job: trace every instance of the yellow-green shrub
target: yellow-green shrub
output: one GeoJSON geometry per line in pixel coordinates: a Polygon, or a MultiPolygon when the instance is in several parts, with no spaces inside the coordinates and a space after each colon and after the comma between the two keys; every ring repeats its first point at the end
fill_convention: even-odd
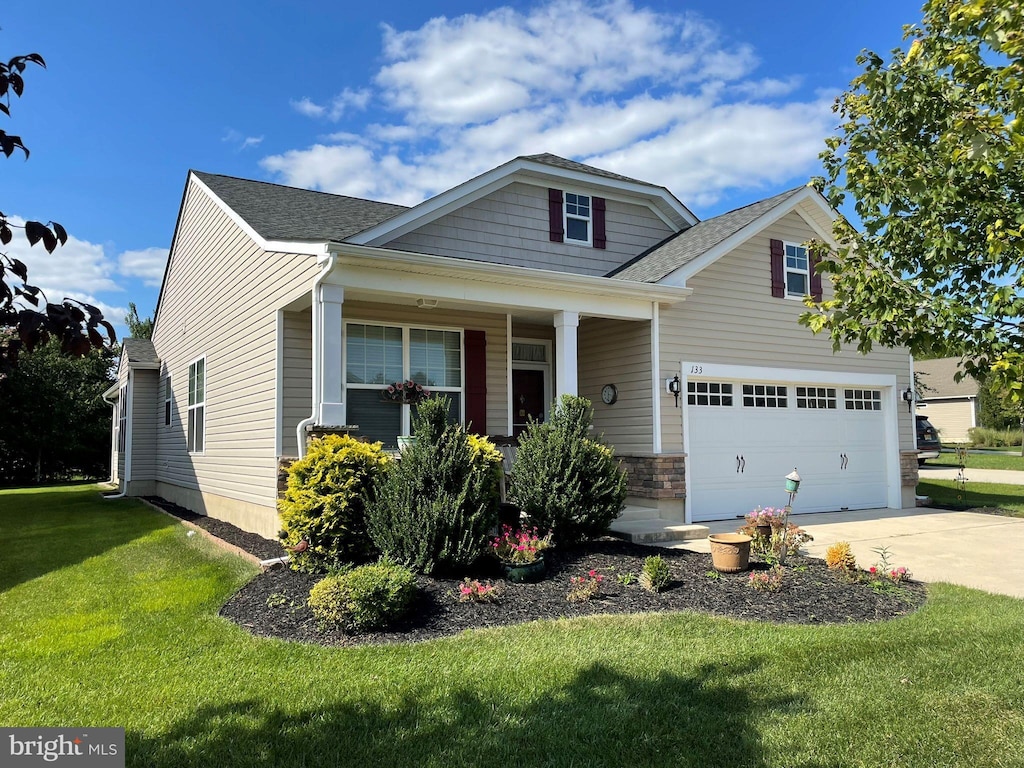
{"type": "Polygon", "coordinates": [[[376,482],[386,469],[390,460],[379,443],[366,443],[347,436],[329,435],[311,442],[304,458],[294,463],[289,469],[288,488],[278,506],[282,525],[282,537],[286,545],[296,547],[303,539],[309,543],[304,551],[293,553],[291,563],[296,570],[317,571],[336,567],[344,563],[364,561],[376,553],[367,533],[365,505],[374,497],[376,482]]]}
{"type": "Polygon", "coordinates": [[[364,631],[385,627],[405,614],[411,605],[416,589],[415,577],[411,571],[387,559],[382,559],[378,563],[357,567],[347,571],[327,576],[311,588],[308,605],[322,626],[339,627],[347,631],[364,631]]]}
{"type": "Polygon", "coordinates": [[[852,552],[848,542],[842,541],[834,544],[828,547],[825,554],[825,561],[828,568],[835,571],[850,572],[856,570],[856,559],[852,552]]]}

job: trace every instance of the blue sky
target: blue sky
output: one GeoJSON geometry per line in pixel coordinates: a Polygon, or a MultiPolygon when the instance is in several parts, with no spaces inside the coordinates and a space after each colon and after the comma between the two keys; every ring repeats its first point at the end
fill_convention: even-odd
{"type": "Polygon", "coordinates": [[[67,295],[94,301],[116,322],[132,300],[143,314],[152,313],[188,168],[412,204],[521,154],[549,151],[667,186],[702,219],[794,186],[820,171],[816,155],[836,124],[830,103],[857,73],[854,56],[864,47],[884,52],[901,43],[902,25],[920,20],[920,0],[753,2],[599,2],[475,3],[221,2],[137,3],[38,0],[14,6],[0,18],[0,57],[38,51],[49,69],[28,71],[25,97],[14,102],[4,130],[21,135],[33,154],[27,162],[16,156],[0,163],[0,209],[10,216],[59,220],[73,239],[51,256],[16,242],[7,251],[27,261],[31,277],[55,300],[67,295]]]}

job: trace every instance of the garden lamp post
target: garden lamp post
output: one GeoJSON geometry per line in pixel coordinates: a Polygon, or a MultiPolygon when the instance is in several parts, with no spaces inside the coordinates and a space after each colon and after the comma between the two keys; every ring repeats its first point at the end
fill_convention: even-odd
{"type": "Polygon", "coordinates": [[[785,488],[789,496],[789,500],[784,509],[782,529],[781,533],[782,539],[779,546],[779,563],[784,565],[788,552],[787,541],[789,524],[789,520],[792,510],[792,506],[794,499],[798,492],[801,480],[796,468],[792,472],[785,477],[785,488]]]}

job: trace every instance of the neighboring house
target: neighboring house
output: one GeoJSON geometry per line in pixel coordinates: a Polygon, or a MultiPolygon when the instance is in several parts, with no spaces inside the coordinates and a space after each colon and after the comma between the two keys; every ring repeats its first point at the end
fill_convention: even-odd
{"type": "Polygon", "coordinates": [[[794,511],[912,506],[917,476],[913,426],[900,394],[910,386],[910,360],[905,350],[832,353],[830,342],[797,325],[805,293],[827,293],[801,244],[814,237],[829,239],[832,212],[819,194],[804,186],[702,222],[665,188],[546,154],[518,158],[411,208],[199,172],[188,175],[156,314],[152,344],[127,340],[112,398],[117,397],[116,477],[128,494],[153,494],[268,536],[277,533],[278,462],[298,455],[310,428],[349,425],[354,432],[391,445],[410,429],[411,407],[384,402],[380,391],[391,382],[411,378],[453,398],[453,414],[475,431],[495,436],[516,434],[531,417],[543,418],[556,396],[576,392],[595,402],[595,429],[611,442],[629,471],[630,501],[671,520],[697,521],[738,516],[755,506],[784,503],[783,478],[795,465],[805,479],[794,511]]]}
{"type": "Polygon", "coordinates": [[[954,379],[962,360],[959,356],[939,359],[914,361],[914,365],[919,387],[918,402],[919,413],[926,416],[939,433],[942,443],[959,443],[970,442],[969,429],[978,426],[978,382],[968,375],[958,382],[954,379]]]}

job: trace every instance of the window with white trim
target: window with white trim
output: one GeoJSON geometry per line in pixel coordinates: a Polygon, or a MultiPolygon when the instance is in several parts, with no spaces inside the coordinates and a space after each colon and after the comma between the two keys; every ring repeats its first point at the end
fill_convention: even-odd
{"type": "Polygon", "coordinates": [[[188,418],[187,447],[189,453],[202,453],[205,448],[205,357],[201,357],[190,364],[189,371],[188,418]]]}
{"type": "Polygon", "coordinates": [[[786,386],[759,384],[742,384],[743,407],[772,408],[788,408],[788,391],[786,386]]]}
{"type": "Polygon", "coordinates": [[[592,240],[592,205],[591,196],[567,192],[564,196],[564,221],[565,241],[590,244],[592,240]]]}
{"type": "Polygon", "coordinates": [[[688,405],[707,406],[733,406],[733,385],[729,383],[701,381],[687,381],[687,398],[688,405]]]}
{"type": "Polygon", "coordinates": [[[164,402],[164,426],[170,426],[172,421],[172,382],[171,375],[169,374],[165,377],[164,388],[165,395],[164,402]]]}
{"type": "Polygon", "coordinates": [[[881,411],[881,390],[857,389],[845,389],[844,393],[846,410],[863,411],[881,411]]]}
{"type": "Polygon", "coordinates": [[[837,409],[837,396],[835,388],[819,387],[806,387],[798,386],[796,389],[796,403],[798,409],[809,409],[832,410],[837,409]]]}
{"type": "Polygon", "coordinates": [[[461,422],[463,418],[464,382],[463,367],[463,332],[456,330],[374,325],[351,322],[346,324],[345,358],[346,374],[346,419],[349,424],[359,426],[359,433],[372,440],[383,442],[386,448],[397,448],[397,435],[411,433],[411,420],[417,406],[392,402],[383,397],[382,391],[393,383],[411,381],[426,388],[432,394],[443,394],[451,400],[451,420],[461,422]]]}
{"type": "Polygon", "coordinates": [[[118,437],[117,444],[119,453],[123,453],[126,448],[127,420],[127,409],[128,385],[124,384],[120,389],[118,404],[118,412],[119,416],[118,423],[118,437]]]}
{"type": "Polygon", "coordinates": [[[803,246],[784,242],[785,274],[786,296],[802,298],[810,293],[810,279],[809,256],[807,249],[803,246]]]}

